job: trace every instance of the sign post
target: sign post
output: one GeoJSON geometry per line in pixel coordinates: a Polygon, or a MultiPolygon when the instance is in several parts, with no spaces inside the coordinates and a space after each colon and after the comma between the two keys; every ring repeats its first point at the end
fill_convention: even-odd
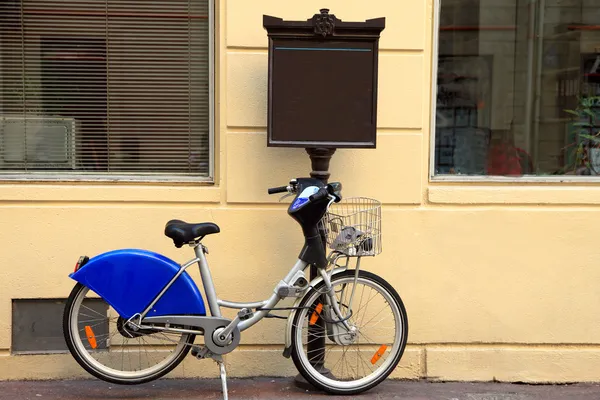
{"type": "MultiPolygon", "coordinates": [[[[330,177],[329,163],[337,148],[376,148],[378,41],[385,24],[385,18],[370,19],[363,22],[345,22],[337,18],[326,9],[321,9],[319,13],[304,21],[285,21],[280,18],[263,15],[263,26],[267,31],[269,40],[268,107],[267,147],[295,147],[304,148],[310,157],[312,170],[310,176],[326,183],[330,177]]],[[[324,350],[326,341],[323,321],[320,317],[317,323],[309,327],[308,335],[318,340],[309,339],[307,353],[312,365],[319,371],[324,371],[324,350]]],[[[316,267],[310,266],[310,278],[314,279],[318,274],[316,267]]],[[[300,377],[296,377],[296,383],[304,387],[310,385],[300,377]]]]}

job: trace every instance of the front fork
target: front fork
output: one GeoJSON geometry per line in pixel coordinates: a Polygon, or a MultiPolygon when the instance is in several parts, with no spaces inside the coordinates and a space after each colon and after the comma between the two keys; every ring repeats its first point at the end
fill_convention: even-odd
{"type": "Polygon", "coordinates": [[[353,293],[352,293],[347,309],[349,314],[343,315],[339,306],[335,292],[330,279],[328,275],[324,270],[320,270],[321,275],[323,279],[326,288],[327,288],[325,301],[328,304],[324,305],[334,312],[329,314],[335,314],[333,315],[329,315],[329,320],[336,321],[342,321],[343,326],[348,330],[352,329],[351,328],[348,322],[348,317],[350,316],[353,293]]]}
{"type": "Polygon", "coordinates": [[[354,283],[347,304],[342,305],[346,308],[345,313],[341,311],[340,303],[345,297],[345,292],[348,286],[344,284],[340,293],[340,301],[336,298],[335,290],[331,282],[331,275],[327,274],[323,269],[320,273],[326,288],[325,304],[324,306],[323,315],[328,337],[332,341],[340,345],[349,345],[353,343],[358,336],[358,327],[351,325],[349,320],[352,315],[352,307],[354,295],[360,267],[360,257],[358,257],[356,266],[354,283]]]}
{"type": "MultiPolygon", "coordinates": [[[[324,269],[319,269],[319,275],[309,283],[308,287],[315,287],[323,281],[326,287],[325,306],[325,310],[330,307],[331,311],[324,317],[330,320],[343,322],[338,323],[326,323],[326,328],[336,329],[343,332],[342,334],[351,332],[356,328],[350,325],[347,318],[352,311],[352,302],[354,294],[354,288],[347,305],[348,311],[348,315],[342,315],[336,296],[331,283],[333,276],[348,269],[348,262],[344,265],[338,265],[336,261],[338,257],[333,256],[329,260],[329,273],[324,269]]],[[[291,357],[292,347],[292,337],[293,323],[299,307],[305,296],[296,299],[292,307],[294,309],[288,317],[285,338],[285,347],[282,355],[287,358],[291,357]]],[[[358,271],[360,267],[360,257],[358,257],[356,267],[356,279],[358,276],[358,271]]],[[[327,334],[330,339],[336,337],[335,332],[331,335],[327,334]]]]}

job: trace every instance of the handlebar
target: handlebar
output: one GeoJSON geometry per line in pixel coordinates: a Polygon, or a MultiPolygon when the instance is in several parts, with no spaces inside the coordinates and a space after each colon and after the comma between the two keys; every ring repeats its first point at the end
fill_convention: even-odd
{"type": "Polygon", "coordinates": [[[288,192],[288,187],[286,186],[282,186],[278,187],[270,188],[268,190],[268,194],[284,193],[288,192]]]}
{"type": "MultiPolygon", "coordinates": [[[[317,201],[330,196],[333,198],[336,203],[341,201],[341,194],[342,185],[338,182],[328,184],[320,189],[314,194],[309,197],[310,202],[317,201]]],[[[297,189],[297,183],[296,179],[293,179],[288,186],[282,186],[270,188],[268,190],[269,195],[273,194],[282,193],[295,193],[297,189]]]]}

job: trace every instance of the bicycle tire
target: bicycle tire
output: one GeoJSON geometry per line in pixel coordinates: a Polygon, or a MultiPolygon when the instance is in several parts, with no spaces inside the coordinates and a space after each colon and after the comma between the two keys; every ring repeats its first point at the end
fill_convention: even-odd
{"type": "MultiPolygon", "coordinates": [[[[301,311],[296,313],[293,321],[292,332],[292,350],[291,355],[296,368],[305,379],[314,386],[331,394],[352,395],[358,394],[371,389],[379,384],[387,378],[397,366],[405,350],[408,334],[408,319],[403,302],[396,290],[384,279],[370,272],[360,270],[358,276],[359,280],[372,282],[387,292],[397,308],[401,326],[400,341],[387,367],[366,383],[353,386],[346,383],[335,386],[314,369],[307,366],[308,357],[303,357],[302,343],[298,343],[298,329],[302,327],[300,323],[302,318],[308,315],[301,311]]],[[[310,306],[309,302],[315,301],[315,295],[323,292],[326,283],[321,282],[305,295],[300,304],[300,308],[310,306]]],[[[347,270],[333,276],[331,283],[335,286],[337,281],[354,279],[355,270],[347,270]]]]}
{"type": "MultiPolygon", "coordinates": [[[[80,366],[90,374],[104,381],[116,384],[127,385],[133,385],[146,383],[158,379],[170,372],[180,364],[187,355],[195,339],[195,335],[191,334],[187,334],[184,344],[174,357],[161,368],[148,374],[137,376],[118,376],[113,373],[107,373],[107,371],[97,367],[87,360],[87,357],[80,353],[79,346],[76,345],[73,334],[73,317],[74,307],[77,303],[78,298],[83,290],[89,289],[78,282],[71,292],[66,303],[63,315],[63,333],[68,348],[71,354],[80,366]]],[[[75,329],[77,332],[77,325],[75,329]]]]}

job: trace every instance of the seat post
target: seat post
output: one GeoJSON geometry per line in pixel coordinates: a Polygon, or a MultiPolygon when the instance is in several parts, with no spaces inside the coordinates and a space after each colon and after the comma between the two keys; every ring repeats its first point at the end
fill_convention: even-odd
{"type": "Polygon", "coordinates": [[[209,306],[210,311],[212,316],[217,317],[221,317],[220,308],[217,301],[217,296],[212,278],[210,271],[204,251],[204,247],[199,243],[194,247],[195,254],[199,261],[198,262],[201,277],[205,293],[209,306]]]}

